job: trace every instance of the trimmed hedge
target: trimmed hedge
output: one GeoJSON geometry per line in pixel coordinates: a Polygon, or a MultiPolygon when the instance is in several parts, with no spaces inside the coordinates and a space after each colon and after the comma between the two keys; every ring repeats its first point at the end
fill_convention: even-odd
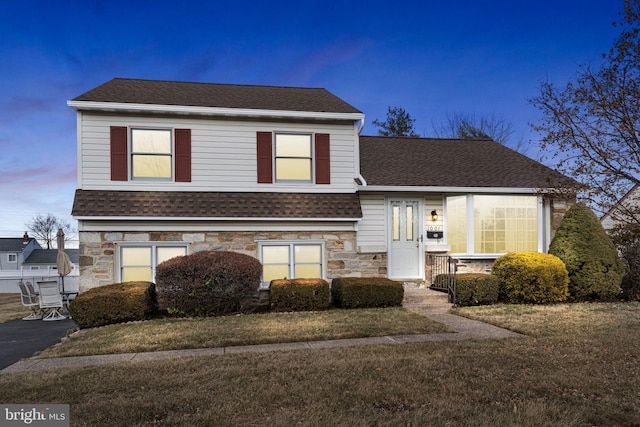
{"type": "Polygon", "coordinates": [[[165,309],[171,314],[186,316],[212,316],[246,311],[253,308],[258,296],[262,270],[262,265],[257,259],[244,254],[227,251],[200,251],[189,255],[172,258],[158,265],[156,269],[156,284],[160,308],[165,309]]]}
{"type": "Polygon", "coordinates": [[[456,303],[460,306],[487,305],[493,304],[498,301],[499,293],[499,284],[498,279],[495,275],[478,273],[463,273],[456,275],[456,303]]]}
{"type": "Polygon", "coordinates": [[[562,220],[549,247],[549,253],[555,255],[563,261],[566,266],[569,276],[569,298],[574,301],[599,300],[608,300],[621,296],[621,284],[624,270],[617,249],[592,210],[583,203],[579,203],[569,208],[562,220]]]}
{"type": "Polygon", "coordinates": [[[332,280],[331,291],[333,302],[336,306],[345,308],[386,307],[391,306],[401,306],[404,295],[404,289],[402,283],[384,278],[337,278],[332,280]]]}
{"type": "Polygon", "coordinates": [[[271,281],[270,288],[270,306],[272,311],[304,311],[323,310],[329,308],[331,301],[330,288],[328,282],[322,279],[280,279],[271,281]]]}
{"type": "Polygon", "coordinates": [[[542,304],[560,302],[567,300],[569,278],[564,263],[557,257],[553,255],[535,252],[514,252],[505,254],[497,259],[493,265],[492,272],[498,279],[500,291],[499,299],[508,303],[531,303],[542,304]]]}
{"type": "Polygon", "coordinates": [[[97,287],[79,294],[69,305],[69,311],[75,323],[81,328],[88,328],[130,321],[149,319],[157,312],[158,307],[154,283],[140,281],[120,283],[97,287]]]}

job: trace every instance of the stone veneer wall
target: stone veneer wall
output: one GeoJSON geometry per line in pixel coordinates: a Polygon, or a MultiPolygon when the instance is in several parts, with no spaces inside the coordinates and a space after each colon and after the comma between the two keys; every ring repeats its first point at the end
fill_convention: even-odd
{"type": "Polygon", "coordinates": [[[205,250],[228,250],[245,254],[258,258],[258,241],[276,240],[289,241],[320,240],[325,241],[325,251],[326,279],[330,280],[337,277],[386,277],[387,269],[387,257],[385,253],[375,254],[359,254],[356,250],[356,232],[337,232],[333,233],[321,232],[103,232],[79,232],[80,244],[80,290],[84,291],[91,288],[113,283],[117,280],[116,261],[117,243],[185,242],[190,244],[190,253],[205,250]]]}

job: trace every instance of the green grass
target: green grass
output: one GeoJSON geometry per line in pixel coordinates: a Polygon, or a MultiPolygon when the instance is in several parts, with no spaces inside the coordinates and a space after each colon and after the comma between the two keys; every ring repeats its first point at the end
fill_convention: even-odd
{"type": "Polygon", "coordinates": [[[640,303],[620,304],[570,304],[546,306],[501,306],[458,309],[461,314],[519,330],[529,336],[523,338],[453,342],[436,342],[330,349],[196,357],[181,359],[0,375],[0,403],[70,403],[72,426],[264,426],[327,426],[411,425],[415,426],[636,426],[640,421],[640,303]]]}
{"type": "Polygon", "coordinates": [[[50,348],[41,357],[56,357],[139,352],[234,346],[286,342],[292,342],[393,335],[442,333],[451,332],[446,326],[401,308],[349,310],[336,309],[316,312],[272,313],[228,316],[193,319],[166,319],[111,325],[103,327],[83,330],[72,336],[60,346],[50,348]]]}
{"type": "Polygon", "coordinates": [[[21,304],[20,293],[0,293],[0,323],[3,323],[12,320],[20,319],[30,314],[30,310],[21,304]]]}

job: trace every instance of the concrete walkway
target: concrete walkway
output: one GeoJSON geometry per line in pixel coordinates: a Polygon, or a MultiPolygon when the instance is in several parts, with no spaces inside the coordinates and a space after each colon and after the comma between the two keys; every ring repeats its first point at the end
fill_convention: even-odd
{"type": "Polygon", "coordinates": [[[444,341],[478,340],[523,337],[523,335],[478,321],[472,320],[448,313],[449,305],[444,304],[419,304],[405,304],[406,308],[447,326],[456,332],[450,333],[391,336],[350,339],[270,344],[213,348],[134,353],[42,359],[38,358],[24,359],[5,368],[0,373],[8,373],[26,371],[35,371],[62,368],[92,366],[123,362],[133,362],[197,356],[213,356],[251,352],[259,353],[264,352],[297,350],[304,349],[322,349],[339,348],[369,345],[417,343],[421,342],[444,341]]]}

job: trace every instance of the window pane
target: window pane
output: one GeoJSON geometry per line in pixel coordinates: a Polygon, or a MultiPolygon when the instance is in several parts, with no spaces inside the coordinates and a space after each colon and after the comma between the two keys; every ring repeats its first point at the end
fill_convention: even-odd
{"type": "Polygon", "coordinates": [[[466,204],[467,197],[464,195],[460,196],[455,196],[447,197],[446,204],[447,202],[447,241],[451,248],[451,253],[467,253],[467,209],[466,204]]]}
{"type": "Polygon", "coordinates": [[[294,271],[295,275],[295,278],[320,278],[322,277],[320,264],[296,264],[294,271]]]}
{"type": "Polygon", "coordinates": [[[137,281],[146,281],[151,282],[151,267],[125,267],[122,271],[122,282],[137,281]]]}
{"type": "Polygon", "coordinates": [[[137,178],[171,178],[171,156],[155,155],[132,155],[133,169],[133,176],[137,178]]]}
{"type": "Polygon", "coordinates": [[[186,255],[186,247],[157,247],[157,265],[167,260],[178,256],[182,256],[186,255]]]}
{"type": "Polygon", "coordinates": [[[296,245],[294,250],[295,252],[295,263],[321,263],[321,245],[296,245]]]}
{"type": "Polygon", "coordinates": [[[263,281],[268,283],[272,280],[279,279],[289,278],[289,269],[288,265],[264,265],[263,270],[263,281]]]}
{"type": "Polygon", "coordinates": [[[304,157],[311,158],[311,135],[298,135],[276,134],[276,157],[304,157]]]}
{"type": "Polygon", "coordinates": [[[123,247],[121,252],[122,257],[121,266],[151,266],[151,248],[123,247]]]}
{"type": "Polygon", "coordinates": [[[474,196],[474,205],[475,249],[476,253],[501,253],[513,251],[537,251],[537,226],[538,222],[537,213],[537,198],[533,196],[474,196]]]}
{"type": "Polygon", "coordinates": [[[168,130],[154,130],[132,129],[132,152],[137,153],[152,153],[171,154],[171,132],[168,130]]]}
{"type": "Polygon", "coordinates": [[[262,258],[263,264],[269,264],[280,263],[289,264],[289,246],[262,246],[262,258]]]}
{"type": "Polygon", "coordinates": [[[276,158],[276,180],[298,180],[311,181],[311,160],[308,158],[294,159],[296,158],[276,158]]]}

